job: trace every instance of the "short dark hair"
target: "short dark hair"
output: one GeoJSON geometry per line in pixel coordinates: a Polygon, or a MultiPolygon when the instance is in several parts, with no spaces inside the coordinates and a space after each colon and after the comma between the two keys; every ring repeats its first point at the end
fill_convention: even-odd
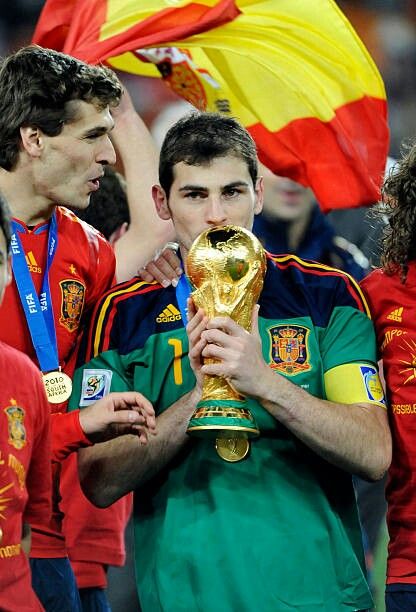
{"type": "Polygon", "coordinates": [[[3,195],[0,194],[0,227],[5,239],[6,243],[7,252],[11,251],[10,250],[11,238],[11,227],[10,223],[11,219],[11,213],[8,205],[3,195]]]}
{"type": "Polygon", "coordinates": [[[83,211],[75,211],[78,217],[79,217],[100,231],[108,240],[114,232],[125,222],[130,223],[130,216],[126,192],[120,176],[114,169],[107,166],[104,169],[104,175],[100,180],[100,189],[92,193],[89,206],[83,211]]]}
{"type": "Polygon", "coordinates": [[[173,173],[174,165],[181,162],[191,165],[204,165],[219,157],[232,155],[246,162],[254,187],[258,176],[258,163],[256,146],[251,136],[243,126],[235,119],[218,113],[192,112],[179,119],[168,131],[162,144],[159,162],[159,181],[168,198],[174,178],[173,173]]]}
{"type": "Polygon", "coordinates": [[[113,71],[104,67],[92,66],[65,54],[52,50],[30,45],[3,59],[0,63],[0,166],[9,171],[15,166],[19,150],[20,140],[20,128],[26,126],[38,127],[49,136],[58,136],[65,125],[74,119],[74,110],[67,107],[69,101],[80,100],[94,104],[99,108],[118,105],[122,92],[122,85],[113,71]]]}

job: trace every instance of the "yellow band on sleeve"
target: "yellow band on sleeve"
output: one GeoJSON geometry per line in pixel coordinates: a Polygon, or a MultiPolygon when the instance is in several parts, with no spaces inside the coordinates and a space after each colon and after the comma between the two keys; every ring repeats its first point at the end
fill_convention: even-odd
{"type": "Polygon", "coordinates": [[[333,368],[324,373],[324,380],[326,399],[334,402],[347,404],[360,403],[371,403],[386,408],[386,402],[383,389],[380,380],[377,369],[373,365],[364,363],[348,363],[333,368]]]}

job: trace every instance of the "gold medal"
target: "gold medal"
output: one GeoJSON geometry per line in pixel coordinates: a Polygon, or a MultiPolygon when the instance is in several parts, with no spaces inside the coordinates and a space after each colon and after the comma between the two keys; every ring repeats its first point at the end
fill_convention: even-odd
{"type": "Polygon", "coordinates": [[[49,403],[58,404],[67,401],[71,395],[72,387],[72,381],[68,375],[60,371],[54,371],[43,374],[43,380],[49,403]]]}
{"type": "Polygon", "coordinates": [[[245,458],[248,453],[250,448],[250,444],[247,438],[216,438],[216,450],[219,456],[224,460],[228,462],[237,462],[245,458]]]}

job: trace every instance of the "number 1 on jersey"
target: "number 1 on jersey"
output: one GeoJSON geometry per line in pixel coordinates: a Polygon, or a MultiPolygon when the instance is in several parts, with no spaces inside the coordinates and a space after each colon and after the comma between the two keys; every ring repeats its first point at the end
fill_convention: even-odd
{"type": "Polygon", "coordinates": [[[172,338],[167,341],[169,345],[173,346],[174,352],[173,372],[174,376],[174,381],[176,385],[181,385],[183,382],[182,367],[181,358],[183,354],[183,348],[182,341],[179,339],[172,338]]]}

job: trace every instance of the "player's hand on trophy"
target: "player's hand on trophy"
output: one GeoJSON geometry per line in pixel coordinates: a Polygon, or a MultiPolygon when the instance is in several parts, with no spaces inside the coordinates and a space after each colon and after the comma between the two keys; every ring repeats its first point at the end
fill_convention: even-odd
{"type": "Polygon", "coordinates": [[[137,272],[145,282],[150,282],[157,281],[165,288],[172,284],[175,288],[177,286],[179,278],[183,272],[181,266],[181,262],[177,255],[177,250],[178,244],[170,242],[166,244],[162,251],[156,253],[153,260],[149,262],[137,272]]]}
{"type": "Polygon", "coordinates": [[[189,344],[189,352],[188,354],[191,367],[197,379],[197,383],[202,389],[202,383],[203,375],[201,371],[203,363],[202,356],[202,352],[208,342],[202,337],[202,334],[207,327],[208,319],[203,309],[197,309],[192,299],[193,298],[188,298],[187,303],[188,322],[186,328],[189,344]]]}
{"type": "Polygon", "coordinates": [[[212,358],[219,361],[215,363],[204,364],[201,368],[202,374],[216,375],[224,378],[240,393],[254,397],[260,397],[265,378],[270,370],[263,359],[260,336],[258,326],[258,314],[259,308],[257,304],[253,310],[250,333],[229,317],[214,317],[207,322],[207,329],[202,332],[201,341],[205,341],[206,345],[202,351],[202,358],[212,358]]]}
{"type": "Polygon", "coordinates": [[[94,442],[101,442],[125,434],[137,434],[140,444],[147,444],[149,436],[156,434],[156,423],[154,410],[152,404],[141,394],[137,392],[121,392],[119,393],[111,393],[89,406],[80,411],[80,423],[81,427],[90,440],[94,442]]]}

